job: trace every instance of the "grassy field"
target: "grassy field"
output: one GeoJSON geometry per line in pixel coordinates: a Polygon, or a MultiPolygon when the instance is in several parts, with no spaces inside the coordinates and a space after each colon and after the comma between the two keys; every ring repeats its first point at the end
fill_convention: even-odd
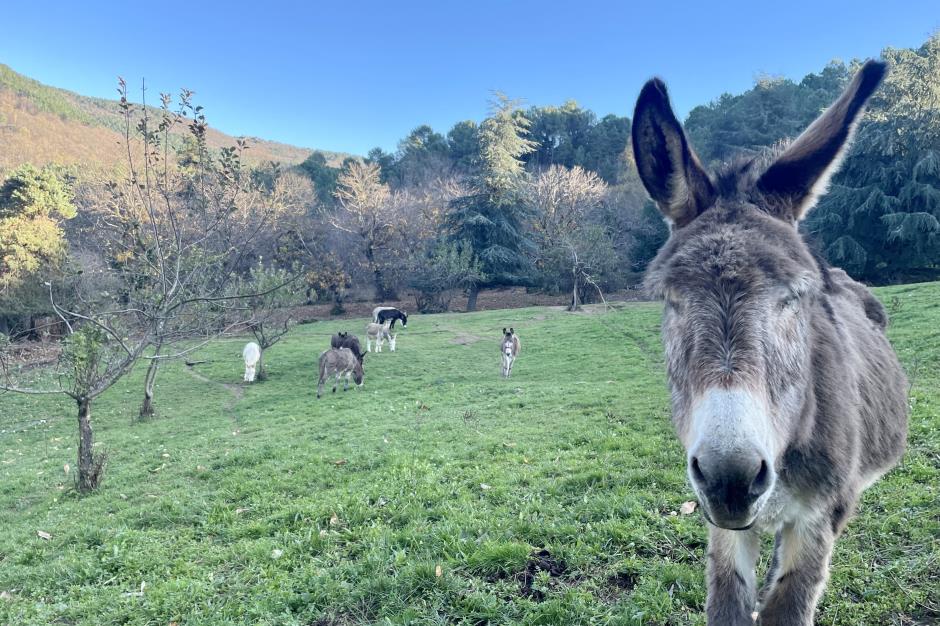
{"type": "MultiPolygon", "coordinates": [[[[271,380],[251,386],[241,384],[240,340],[219,342],[194,357],[208,361],[191,368],[172,362],[158,379],[158,419],[133,423],[140,398],[140,370],[107,393],[92,410],[98,442],[111,454],[107,477],[99,492],[80,498],[62,467],[75,464],[75,408],[60,400],[0,395],[0,624],[304,624],[703,624],[705,526],[698,514],[676,514],[691,494],[684,475],[684,455],[671,430],[658,329],[660,310],[656,304],[631,304],[607,314],[569,314],[553,307],[416,317],[399,336],[399,351],[366,357],[366,386],[315,400],[315,358],[335,329],[361,330],[364,321],[302,325],[267,355],[271,380]],[[499,378],[498,330],[511,324],[521,335],[524,349],[509,382],[499,378]]],[[[832,579],[820,606],[820,624],[936,624],[940,618],[940,283],[878,290],[893,316],[890,335],[914,381],[910,444],[903,464],[868,492],[833,557],[832,579]]]]}

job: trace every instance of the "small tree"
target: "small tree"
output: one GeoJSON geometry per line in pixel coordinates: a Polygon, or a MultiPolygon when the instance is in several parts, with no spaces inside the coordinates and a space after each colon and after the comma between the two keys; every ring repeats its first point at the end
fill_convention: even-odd
{"type": "Polygon", "coordinates": [[[268,377],[264,364],[264,355],[266,350],[276,344],[292,328],[294,321],[291,316],[290,307],[297,306],[303,303],[302,293],[294,287],[302,275],[299,271],[292,273],[282,269],[267,267],[260,261],[251,269],[248,277],[241,283],[240,292],[246,295],[244,305],[248,312],[246,323],[260,348],[261,354],[256,370],[256,379],[261,382],[268,377]]]}
{"type": "Polygon", "coordinates": [[[138,360],[148,345],[148,340],[145,336],[129,342],[127,329],[135,325],[134,314],[123,310],[110,310],[104,306],[92,317],[65,311],[55,304],[50,288],[50,302],[70,330],[54,372],[15,368],[6,356],[9,341],[0,341],[0,370],[3,376],[0,382],[0,390],[35,395],[63,394],[75,401],[77,407],[78,427],[78,468],[76,485],[79,491],[86,492],[95,489],[103,478],[105,455],[95,453],[91,413],[92,402],[126,374],[138,360]]]}
{"type": "Polygon", "coordinates": [[[12,172],[0,186],[0,312],[0,332],[9,333],[15,329],[22,330],[32,326],[31,317],[49,312],[43,282],[57,278],[61,273],[66,259],[67,245],[61,225],[76,215],[71,188],[61,174],[50,168],[40,170],[30,165],[25,165],[12,172]]]}
{"type": "Polygon", "coordinates": [[[467,243],[444,242],[436,245],[428,251],[417,256],[412,262],[409,274],[409,284],[415,291],[416,306],[421,313],[434,313],[448,311],[453,297],[461,291],[468,291],[485,278],[479,261],[474,257],[472,247],[467,243]]]}

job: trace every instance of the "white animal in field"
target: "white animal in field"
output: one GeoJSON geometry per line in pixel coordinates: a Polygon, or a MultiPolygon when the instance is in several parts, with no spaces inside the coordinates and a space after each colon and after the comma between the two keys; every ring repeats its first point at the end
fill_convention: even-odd
{"type": "Polygon", "coordinates": [[[259,345],[254,342],[250,342],[243,348],[243,357],[245,364],[244,382],[252,382],[255,380],[256,372],[256,367],[261,357],[261,351],[259,345]]]}
{"type": "Polygon", "coordinates": [[[374,322],[367,325],[366,329],[367,341],[367,352],[372,352],[372,342],[375,342],[376,346],[375,352],[381,352],[383,341],[388,340],[391,352],[396,350],[396,344],[397,334],[391,334],[390,330],[391,320],[386,320],[383,325],[374,322]]]}

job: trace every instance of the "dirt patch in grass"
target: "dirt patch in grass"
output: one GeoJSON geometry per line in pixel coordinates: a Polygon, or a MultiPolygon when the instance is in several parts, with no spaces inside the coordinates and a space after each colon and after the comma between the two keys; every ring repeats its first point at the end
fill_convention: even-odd
{"type": "Polygon", "coordinates": [[[565,562],[554,557],[548,550],[543,549],[533,552],[524,571],[520,574],[520,595],[538,601],[544,600],[545,596],[544,592],[533,587],[539,572],[547,572],[551,578],[559,578],[568,570],[565,562]]]}
{"type": "Polygon", "coordinates": [[[450,342],[457,345],[469,345],[477,342],[482,340],[482,338],[478,336],[464,333],[460,333],[453,337],[450,342]]]}

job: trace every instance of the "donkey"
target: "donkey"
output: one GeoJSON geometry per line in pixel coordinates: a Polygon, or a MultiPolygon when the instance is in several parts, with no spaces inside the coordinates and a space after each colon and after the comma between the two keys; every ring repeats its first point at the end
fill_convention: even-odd
{"type": "Polygon", "coordinates": [[[367,342],[367,352],[372,352],[372,342],[376,342],[376,352],[381,352],[383,341],[387,339],[389,343],[390,350],[395,352],[397,335],[390,334],[390,320],[386,320],[384,324],[372,323],[368,324],[366,328],[367,342]]]}
{"type": "Polygon", "coordinates": [[[245,365],[244,381],[249,383],[254,381],[256,376],[256,368],[261,356],[261,351],[259,345],[254,342],[249,342],[243,349],[243,358],[245,365]]]}
{"type": "Polygon", "coordinates": [[[361,351],[361,345],[358,339],[355,335],[349,335],[348,332],[340,332],[331,336],[331,348],[337,349],[342,348],[348,348],[355,354],[360,363],[362,363],[365,355],[365,353],[361,351]]]}
{"type": "Polygon", "coordinates": [[[396,321],[400,320],[402,323],[402,327],[407,327],[407,315],[405,312],[393,307],[377,307],[373,309],[373,323],[383,324],[387,320],[391,320],[391,327],[394,328],[396,321]]]}
{"type": "Polygon", "coordinates": [[[798,233],[797,224],[813,206],[846,153],[865,104],[886,73],[885,63],[868,61],[837,101],[786,148],[731,164],[710,176],[701,166],[671,108],[664,82],[654,78],[644,86],[637,102],[632,130],[634,156],[643,184],[671,226],[670,237],[648,268],[645,284],[651,294],[665,301],[662,325],[674,425],[687,453],[687,474],[709,528],[706,611],[709,624],[751,626],[755,610],[759,625],[812,625],[815,608],[825,586],[832,548],[854,510],[862,492],[899,461],[905,448],[908,412],[905,375],[884,333],[887,317],[883,308],[867,289],[813,253],[798,233]],[[774,557],[759,598],[754,570],[759,554],[759,532],[775,532],[774,557]]]}
{"type": "Polygon", "coordinates": [[[350,376],[354,379],[356,385],[362,387],[364,376],[362,364],[355,354],[348,348],[332,348],[321,353],[319,359],[319,377],[317,391],[317,399],[321,397],[324,384],[327,378],[336,376],[331,390],[335,393],[340,378],[344,376],[344,392],[348,389],[350,376]]]}
{"type": "Polygon", "coordinates": [[[513,328],[509,328],[508,333],[505,327],[503,329],[503,337],[500,343],[500,349],[502,360],[502,376],[508,378],[511,374],[512,368],[515,360],[521,351],[521,343],[513,328]]]}

